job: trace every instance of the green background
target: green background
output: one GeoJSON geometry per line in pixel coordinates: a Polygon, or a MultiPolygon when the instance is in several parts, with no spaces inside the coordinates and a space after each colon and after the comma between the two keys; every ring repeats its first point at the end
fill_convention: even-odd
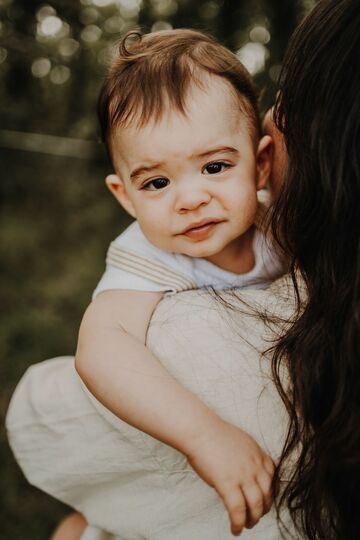
{"type": "MultiPolygon", "coordinates": [[[[254,75],[261,91],[261,107],[263,111],[272,101],[276,91],[276,82],[285,48],[292,31],[300,19],[314,4],[316,0],[228,0],[63,0],[44,2],[36,0],[0,0],[0,121],[1,203],[0,226],[1,273],[0,374],[1,387],[0,410],[2,425],[10,397],[17,382],[29,365],[54,356],[74,353],[80,320],[95,285],[103,270],[105,253],[110,240],[120,233],[129,220],[106,190],[103,181],[105,174],[111,171],[98,140],[96,109],[97,96],[106,67],[117,40],[123,32],[138,25],[147,30],[174,27],[191,27],[211,33],[243,58],[254,75]]],[[[2,428],[0,454],[2,469],[0,477],[0,540],[45,540],[68,509],[28,484],[12,457],[2,428]]]]}

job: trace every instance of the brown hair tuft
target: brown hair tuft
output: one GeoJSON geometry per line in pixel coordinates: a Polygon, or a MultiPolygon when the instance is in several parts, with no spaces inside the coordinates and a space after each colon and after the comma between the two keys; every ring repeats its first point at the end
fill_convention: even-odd
{"type": "Polygon", "coordinates": [[[99,97],[98,109],[103,141],[109,146],[112,130],[119,125],[125,126],[134,123],[141,128],[152,119],[156,121],[160,119],[168,105],[185,114],[187,94],[191,85],[195,84],[201,87],[204,74],[221,77],[230,84],[247,119],[254,139],[258,137],[260,130],[260,124],[257,107],[257,92],[250,76],[235,54],[219,43],[213,38],[200,32],[186,29],[178,29],[142,35],[138,32],[130,31],[122,39],[119,45],[119,54],[110,67],[99,97]]]}

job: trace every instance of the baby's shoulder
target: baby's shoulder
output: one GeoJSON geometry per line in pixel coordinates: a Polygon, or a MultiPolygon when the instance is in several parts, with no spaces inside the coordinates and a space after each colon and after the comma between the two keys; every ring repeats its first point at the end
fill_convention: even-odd
{"type": "Polygon", "coordinates": [[[109,253],[126,252],[135,254],[142,258],[160,262],[168,263],[174,260],[174,254],[162,250],[153,245],[145,236],[140,227],[138,222],[134,221],[117,237],[112,241],[109,247],[108,255],[109,257],[109,253]]]}

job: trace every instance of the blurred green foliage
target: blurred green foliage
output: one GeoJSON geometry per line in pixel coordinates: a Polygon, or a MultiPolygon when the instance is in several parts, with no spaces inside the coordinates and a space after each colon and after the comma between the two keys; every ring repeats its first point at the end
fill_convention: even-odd
{"type": "MultiPolygon", "coordinates": [[[[287,41],[299,19],[313,4],[314,0],[258,0],[69,0],[0,0],[0,120],[1,194],[0,235],[1,275],[0,376],[1,384],[0,413],[3,421],[10,397],[18,380],[29,365],[50,357],[74,352],[79,321],[104,266],[104,257],[109,242],[128,223],[128,219],[107,193],[103,183],[104,176],[110,169],[103,151],[97,143],[96,99],[105,70],[121,33],[138,26],[148,31],[173,27],[192,27],[211,33],[239,54],[254,74],[263,93],[262,108],[268,106],[274,97],[276,81],[287,41]],[[78,149],[72,138],[94,141],[78,149]],[[53,135],[63,139],[37,138],[33,134],[53,135]]],[[[67,508],[29,486],[14,461],[2,429],[0,455],[2,466],[1,485],[0,540],[45,540],[67,508]]]]}

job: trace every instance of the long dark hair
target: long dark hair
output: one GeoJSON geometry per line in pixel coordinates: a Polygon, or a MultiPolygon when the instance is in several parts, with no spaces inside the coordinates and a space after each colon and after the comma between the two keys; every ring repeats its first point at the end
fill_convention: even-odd
{"type": "Polygon", "coordinates": [[[279,496],[278,507],[287,506],[302,535],[312,540],[354,540],[360,538],[360,360],[359,347],[360,325],[359,295],[360,163],[360,2],[356,0],[324,0],[319,2],[295,32],[286,55],[274,117],[276,124],[284,136],[288,154],[288,168],[282,191],[273,211],[272,226],[275,237],[289,258],[295,289],[299,284],[299,273],[307,291],[307,300],[304,308],[299,308],[297,316],[291,327],[275,346],[272,363],[274,379],[290,415],[290,426],[287,439],[277,471],[278,479],[285,472],[289,475],[288,458],[295,455],[290,481],[279,496]],[[291,380],[290,390],[284,387],[280,374],[283,363],[288,367],[291,380]]]}

